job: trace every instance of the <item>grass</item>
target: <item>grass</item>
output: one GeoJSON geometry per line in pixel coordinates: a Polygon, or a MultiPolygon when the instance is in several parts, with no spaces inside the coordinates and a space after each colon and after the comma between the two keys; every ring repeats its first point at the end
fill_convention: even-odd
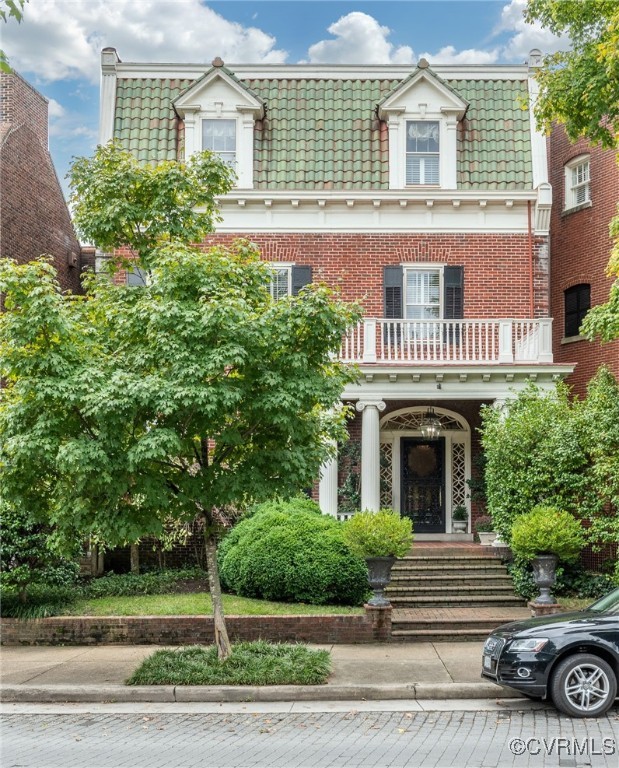
{"type": "MultiPolygon", "coordinates": [[[[211,596],[207,593],[188,593],[184,594],[164,594],[78,599],[64,611],[63,615],[101,616],[172,615],[203,615],[212,613],[211,596]]],[[[291,615],[362,614],[363,608],[340,606],[319,606],[297,603],[281,603],[240,597],[232,595],[223,595],[223,602],[225,615],[291,615]]]]}
{"type": "Polygon", "coordinates": [[[172,650],[160,650],[147,658],[125,683],[128,685],[317,685],[325,683],[331,671],[330,652],[323,650],[311,650],[302,645],[274,644],[262,641],[251,642],[240,642],[234,645],[232,655],[222,663],[218,660],[216,646],[193,646],[172,650]]]}
{"type": "Polygon", "coordinates": [[[575,611],[583,609],[594,603],[596,599],[594,598],[588,598],[566,597],[559,596],[555,598],[557,603],[561,606],[562,612],[575,611]]]}

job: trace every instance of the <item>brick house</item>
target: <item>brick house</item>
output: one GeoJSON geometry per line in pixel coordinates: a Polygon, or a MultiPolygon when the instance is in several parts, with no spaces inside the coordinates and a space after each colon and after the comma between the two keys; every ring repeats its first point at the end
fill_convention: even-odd
{"type": "Polygon", "coordinates": [[[605,364],[619,380],[619,339],[609,343],[590,342],[579,335],[579,324],[589,308],[607,301],[613,279],[605,274],[612,244],[607,227],[617,211],[616,206],[619,199],[619,168],[616,162],[616,151],[590,146],[584,139],[575,144],[570,143],[563,128],[558,126],[553,131],[548,141],[550,180],[555,195],[551,219],[551,313],[554,319],[553,330],[553,348],[556,362],[570,361],[577,364],[574,372],[566,379],[575,393],[584,396],[588,382],[601,364],[605,364]]]}
{"type": "MultiPolygon", "coordinates": [[[[573,371],[573,364],[553,361],[549,284],[549,231],[552,195],[547,172],[546,142],[521,104],[536,92],[531,74],[539,58],[533,55],[529,66],[430,66],[422,59],[417,67],[391,66],[242,65],[226,67],[219,58],[209,66],[122,63],[112,47],[102,51],[100,144],[114,137],[144,163],[180,158],[208,148],[235,165],[238,185],[220,201],[223,221],[205,245],[245,237],[256,243],[273,268],[273,295],[294,293],[313,279],[338,287],[344,300],[361,299],[365,318],[342,342],[341,359],[359,364],[360,378],[341,397],[356,408],[349,434],[360,447],[361,508],[393,507],[413,519],[418,539],[471,539],[471,523],[478,511],[470,501],[467,484],[479,447],[480,405],[500,404],[531,380],[546,389],[573,371]],[[452,512],[457,505],[467,508],[469,534],[453,533],[452,512]]],[[[335,460],[323,468],[316,490],[322,511],[338,515],[338,487],[343,471],[335,460]]]]}
{"type": "Polygon", "coordinates": [[[17,73],[0,73],[0,187],[2,191],[0,206],[0,256],[24,263],[43,254],[49,254],[53,257],[62,289],[76,293],[81,292],[80,275],[80,247],[75,235],[66,203],[48,148],[48,101],[17,73]]]}

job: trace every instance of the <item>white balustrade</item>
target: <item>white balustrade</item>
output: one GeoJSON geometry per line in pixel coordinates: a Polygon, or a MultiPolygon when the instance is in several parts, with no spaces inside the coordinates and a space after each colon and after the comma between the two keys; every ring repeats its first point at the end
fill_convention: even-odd
{"type": "Polygon", "coordinates": [[[343,341],[340,357],[343,362],[360,363],[373,363],[422,364],[431,363],[454,364],[477,364],[527,362],[552,363],[552,319],[514,320],[399,320],[366,318],[352,329],[343,341]]]}

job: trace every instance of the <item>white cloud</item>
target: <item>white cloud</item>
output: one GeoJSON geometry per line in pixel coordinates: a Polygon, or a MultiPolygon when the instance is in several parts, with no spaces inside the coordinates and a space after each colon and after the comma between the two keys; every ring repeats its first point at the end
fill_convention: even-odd
{"type": "Polygon", "coordinates": [[[61,118],[65,113],[65,109],[59,102],[52,98],[53,99],[49,99],[48,108],[48,113],[50,120],[61,118]]]}
{"type": "Polygon", "coordinates": [[[279,63],[287,59],[286,51],[276,48],[276,38],[255,27],[246,27],[226,19],[197,0],[80,0],[37,0],[26,5],[22,25],[12,25],[11,32],[3,42],[3,47],[17,71],[34,73],[42,80],[48,82],[69,78],[86,78],[93,83],[99,82],[100,48],[111,46],[117,49],[122,60],[135,61],[207,62],[218,56],[231,63],[241,61],[279,63]]]}
{"type": "Polygon", "coordinates": [[[502,10],[501,19],[495,31],[496,34],[503,33],[512,33],[511,38],[503,48],[503,57],[508,61],[525,62],[528,58],[529,52],[533,49],[539,49],[545,54],[561,50],[566,50],[570,48],[570,41],[568,37],[559,37],[544,29],[538,24],[531,25],[526,23],[523,17],[523,12],[526,6],[526,0],[511,0],[509,4],[505,5],[502,10]]]}
{"type": "Polygon", "coordinates": [[[331,40],[322,40],[311,46],[308,51],[309,61],[313,63],[322,63],[337,64],[341,63],[364,64],[412,64],[414,59],[413,49],[408,46],[395,47],[387,39],[391,31],[388,27],[382,26],[370,15],[360,12],[352,12],[342,17],[328,28],[328,32],[337,39],[331,40]]]}
{"type": "Polygon", "coordinates": [[[434,54],[426,52],[421,55],[428,60],[430,66],[437,64],[460,65],[474,64],[483,65],[489,65],[498,61],[499,57],[499,50],[496,48],[489,51],[474,49],[468,49],[461,51],[457,51],[454,46],[449,45],[442,48],[434,54]]]}

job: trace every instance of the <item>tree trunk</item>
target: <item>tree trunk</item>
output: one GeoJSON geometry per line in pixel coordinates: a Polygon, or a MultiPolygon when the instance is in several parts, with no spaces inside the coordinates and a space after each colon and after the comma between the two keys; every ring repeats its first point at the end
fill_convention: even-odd
{"type": "Polygon", "coordinates": [[[135,543],[130,545],[130,569],[131,573],[135,574],[139,574],[140,570],[139,544],[135,543]]]}
{"type": "Polygon", "coordinates": [[[204,535],[209,584],[213,608],[215,641],[217,647],[219,660],[224,660],[230,656],[232,650],[225,623],[217,560],[217,544],[215,536],[208,533],[208,526],[204,535]]]}

